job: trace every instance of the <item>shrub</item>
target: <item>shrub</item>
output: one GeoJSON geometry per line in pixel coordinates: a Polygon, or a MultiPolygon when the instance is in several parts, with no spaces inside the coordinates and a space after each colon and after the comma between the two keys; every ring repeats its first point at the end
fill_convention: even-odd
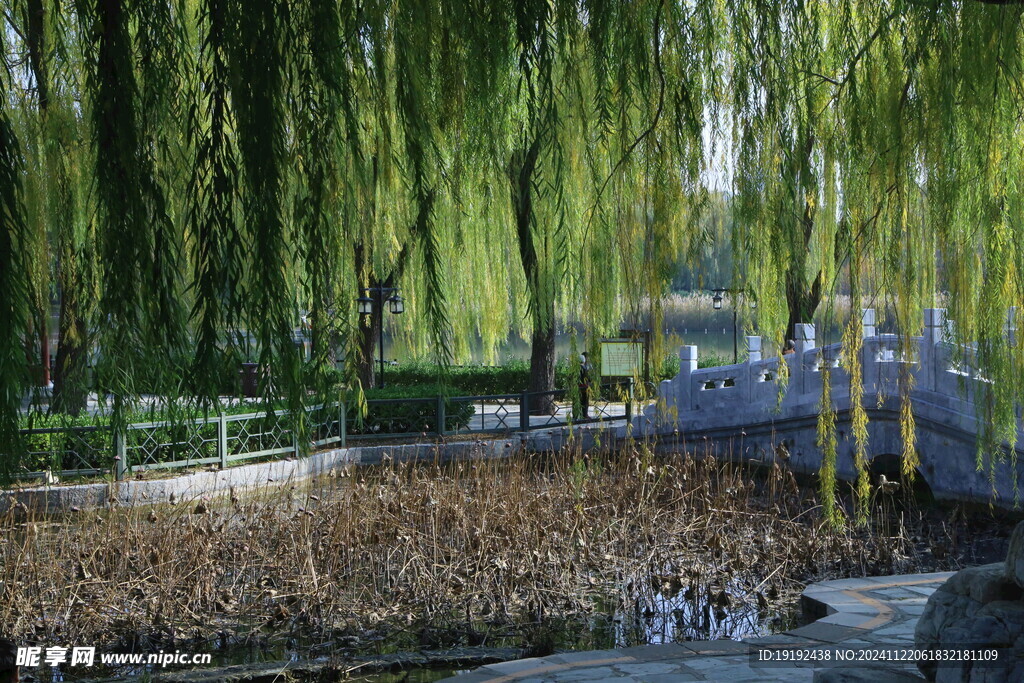
{"type": "MultiPolygon", "coordinates": [[[[718,367],[720,366],[733,364],[732,358],[722,355],[711,353],[700,355],[698,359],[698,368],[718,367]]],[[[677,362],[677,373],[679,364],[677,362]]]]}
{"type": "Polygon", "coordinates": [[[23,433],[25,450],[20,460],[23,468],[28,471],[75,469],[107,469],[113,466],[112,432],[106,424],[94,425],[91,419],[79,419],[72,421],[33,423],[30,430],[23,420],[23,426],[29,430],[23,433]]]}
{"type": "MultiPolygon", "coordinates": [[[[113,433],[108,416],[82,416],[78,417],[33,415],[22,419],[26,450],[21,460],[22,469],[29,471],[72,469],[112,469],[114,465],[113,433]]],[[[198,424],[193,421],[203,415],[168,414],[162,411],[135,412],[126,417],[129,424],[157,423],[161,426],[128,430],[125,443],[129,465],[169,462],[177,460],[212,458],[217,457],[217,426],[215,422],[198,424]]],[[[265,450],[282,444],[284,438],[290,443],[291,418],[284,414],[275,414],[244,421],[228,421],[227,426],[228,448],[235,452],[265,450]]],[[[262,411],[254,405],[243,404],[226,408],[225,414],[235,415],[262,411]]]]}
{"type": "MultiPolygon", "coordinates": [[[[526,390],[529,382],[529,361],[509,358],[500,366],[474,365],[451,366],[444,380],[449,389],[447,394],[459,396],[500,395],[517,394],[526,390]]],[[[386,379],[393,387],[416,387],[424,385],[435,385],[440,381],[439,368],[435,363],[426,361],[411,361],[387,370],[386,379]]],[[[564,356],[555,366],[555,387],[566,390],[576,384],[577,380],[569,358],[564,356]]],[[[659,365],[655,382],[673,377],[679,372],[679,357],[675,354],[667,354],[659,365]]]]}
{"type": "MultiPolygon", "coordinates": [[[[524,360],[509,358],[501,365],[496,366],[474,365],[464,365],[450,366],[444,380],[449,390],[449,395],[485,395],[518,393],[526,389],[529,376],[529,363],[524,360]]],[[[413,361],[407,363],[403,363],[386,371],[387,382],[394,386],[414,387],[426,385],[436,385],[441,380],[438,365],[427,361],[413,361]]]]}
{"type": "MultiPolygon", "coordinates": [[[[23,471],[86,469],[111,470],[114,466],[113,434],[108,416],[29,415],[22,418],[25,450],[16,469],[23,471]]],[[[205,415],[180,411],[173,415],[154,410],[129,414],[128,424],[156,424],[160,426],[128,430],[125,444],[129,466],[211,458],[217,458],[217,422],[195,423],[205,415]]],[[[436,398],[440,389],[435,385],[415,388],[373,390],[366,392],[369,412],[361,421],[351,409],[348,415],[349,433],[399,433],[435,431],[436,398]],[[378,403],[377,399],[401,399],[391,403],[378,403]],[[409,398],[421,398],[426,400],[410,402],[409,398]]],[[[264,406],[253,403],[243,403],[225,408],[225,415],[259,414],[247,420],[228,420],[226,426],[228,447],[230,453],[255,452],[291,446],[294,420],[286,411],[267,414],[264,406]]],[[[446,401],[446,430],[453,431],[465,428],[474,414],[474,406],[470,403],[446,401]]],[[[326,416],[309,414],[310,428],[320,436],[324,429],[317,426],[326,416]]]]}
{"type": "MultiPolygon", "coordinates": [[[[444,392],[438,384],[413,387],[396,387],[366,391],[367,414],[361,419],[350,411],[347,428],[350,434],[389,434],[437,432],[436,398],[444,392]]],[[[456,431],[467,427],[475,412],[474,403],[460,402],[445,398],[445,431],[456,431]]]]}

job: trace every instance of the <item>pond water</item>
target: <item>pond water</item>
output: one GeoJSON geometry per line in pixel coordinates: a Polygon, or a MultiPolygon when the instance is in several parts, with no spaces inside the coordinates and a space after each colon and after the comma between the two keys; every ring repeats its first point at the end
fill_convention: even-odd
{"type": "MultiPolygon", "coordinates": [[[[717,594],[665,584],[656,592],[645,586],[626,609],[611,596],[592,616],[575,619],[549,619],[542,625],[524,625],[518,629],[502,629],[481,645],[488,648],[513,648],[534,656],[542,656],[553,651],[579,651],[698,640],[739,639],[781,632],[799,626],[801,617],[796,603],[772,608],[758,606],[742,600],[743,588],[735,585],[717,594]]],[[[211,652],[211,665],[197,669],[206,671],[223,667],[294,661],[328,657],[351,671],[344,680],[368,683],[430,683],[476,667],[411,668],[396,672],[370,672],[359,674],[359,661],[391,654],[424,652],[413,634],[399,632],[385,638],[369,637],[358,647],[295,635],[268,636],[256,630],[247,644],[202,643],[182,644],[181,652],[211,652]]],[[[89,680],[103,675],[118,678],[136,678],[163,670],[144,667],[131,669],[89,670],[89,680]]],[[[73,674],[42,670],[35,680],[75,682],[83,679],[73,674]]],[[[483,633],[487,625],[477,623],[483,633]]]]}
{"type": "MultiPolygon", "coordinates": [[[[710,354],[731,360],[733,352],[733,336],[731,328],[706,328],[669,331],[674,345],[693,344],[698,346],[701,357],[710,354]]],[[[531,349],[529,342],[515,337],[500,346],[497,352],[499,362],[503,359],[529,360],[531,349]]],[[[399,363],[415,355],[402,340],[393,340],[386,334],[384,342],[384,355],[386,359],[395,360],[399,363]]],[[[569,355],[571,351],[571,340],[569,334],[563,332],[556,335],[556,357],[560,359],[569,355]]],[[[482,363],[486,360],[478,340],[472,346],[472,358],[467,361],[463,358],[462,362],[482,363]]],[[[738,338],[738,350],[742,357],[746,344],[741,334],[738,338]]],[[[577,345],[582,344],[582,339],[577,337],[577,345]]]]}
{"type": "MultiPolygon", "coordinates": [[[[734,349],[734,338],[731,320],[711,327],[709,323],[699,323],[701,327],[674,327],[663,330],[669,347],[685,345],[697,345],[701,357],[712,355],[731,361],[734,349]]],[[[499,346],[497,353],[498,362],[507,358],[529,360],[531,348],[529,342],[513,335],[499,346]]],[[[416,356],[402,339],[394,339],[386,332],[384,342],[384,358],[400,361],[416,356]]],[[[556,335],[556,357],[561,359],[571,352],[571,336],[567,330],[560,330],[556,335]]],[[[485,361],[480,340],[471,341],[472,358],[457,361],[464,363],[481,363],[485,361]]],[[[736,332],[736,348],[741,361],[745,353],[745,331],[739,328],[736,332]]],[[[832,326],[827,339],[823,339],[819,333],[819,340],[829,344],[841,340],[841,329],[832,326]]],[[[584,344],[584,336],[577,335],[577,345],[584,344]]],[[[766,341],[764,351],[765,358],[771,354],[766,341]]],[[[893,331],[886,327],[886,332],[893,331]]]]}
{"type": "MultiPolygon", "coordinates": [[[[510,648],[540,657],[553,651],[579,651],[698,640],[739,639],[777,633],[799,626],[802,618],[795,600],[789,604],[759,605],[743,598],[750,591],[737,583],[716,593],[708,588],[685,587],[677,581],[662,582],[653,576],[649,585],[633,590],[629,605],[623,605],[621,599],[610,596],[589,617],[548,619],[542,624],[524,624],[517,628],[490,629],[486,624],[474,624],[479,633],[489,633],[484,643],[476,643],[487,648],[510,648]]],[[[212,663],[196,670],[207,671],[223,667],[328,658],[353,671],[344,679],[366,683],[429,683],[476,667],[412,668],[396,672],[358,672],[361,660],[407,652],[424,652],[415,633],[399,631],[382,636],[370,633],[354,648],[350,636],[327,642],[322,638],[305,637],[297,631],[272,635],[255,628],[247,638],[238,633],[231,641],[181,643],[175,648],[188,653],[210,652],[212,663]]],[[[49,682],[91,680],[101,677],[136,678],[166,670],[153,667],[109,669],[77,669],[67,672],[45,667],[33,672],[36,680],[49,682]]],[[[457,635],[445,645],[473,649],[457,635]]]]}

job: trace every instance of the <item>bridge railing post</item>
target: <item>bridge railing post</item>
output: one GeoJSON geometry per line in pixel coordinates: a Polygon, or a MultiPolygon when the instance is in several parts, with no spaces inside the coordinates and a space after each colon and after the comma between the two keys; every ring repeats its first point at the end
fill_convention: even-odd
{"type": "Polygon", "coordinates": [[[797,323],[795,327],[795,361],[790,384],[799,388],[800,394],[807,393],[807,382],[804,364],[804,357],[807,352],[816,349],[816,337],[815,326],[810,323],[797,323]]]}
{"type": "Polygon", "coordinates": [[[680,370],[676,396],[677,406],[679,412],[691,410],[693,405],[692,396],[692,374],[697,370],[698,362],[698,347],[694,345],[685,345],[680,348],[680,370]]]}
{"type": "MultiPolygon", "coordinates": [[[[875,357],[874,349],[870,348],[867,344],[862,344],[861,352],[862,378],[865,393],[877,393],[879,377],[879,369],[875,357]]],[[[875,308],[864,308],[862,312],[862,336],[864,340],[877,336],[875,308]]]]}
{"type": "Polygon", "coordinates": [[[1007,309],[1006,332],[1008,344],[1012,347],[1016,344],[1017,322],[1017,306],[1012,306],[1007,309]]]}
{"type": "Polygon", "coordinates": [[[746,336],[747,361],[746,376],[747,389],[746,390],[746,399],[749,404],[753,401],[755,389],[758,384],[764,381],[764,372],[762,367],[754,368],[755,363],[759,365],[762,358],[762,340],[760,336],[746,336]]]}
{"type": "Polygon", "coordinates": [[[864,308],[862,311],[862,338],[867,338],[877,336],[876,325],[876,313],[874,308],[864,308]]]}
{"type": "Polygon", "coordinates": [[[943,340],[945,334],[946,320],[946,309],[934,308],[924,309],[924,332],[921,343],[920,354],[920,377],[918,386],[922,389],[930,391],[936,391],[939,384],[939,360],[941,355],[939,345],[943,340]]]}
{"type": "Polygon", "coordinates": [[[746,336],[746,344],[748,365],[752,363],[761,361],[762,357],[762,341],[760,336],[746,336]]]}

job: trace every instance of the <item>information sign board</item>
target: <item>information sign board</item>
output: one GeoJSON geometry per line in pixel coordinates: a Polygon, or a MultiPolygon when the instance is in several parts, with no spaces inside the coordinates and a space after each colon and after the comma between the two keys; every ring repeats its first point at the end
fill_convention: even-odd
{"type": "Polygon", "coordinates": [[[601,375],[605,377],[636,377],[642,375],[644,364],[644,345],[642,341],[630,339],[606,339],[601,341],[601,375]]]}

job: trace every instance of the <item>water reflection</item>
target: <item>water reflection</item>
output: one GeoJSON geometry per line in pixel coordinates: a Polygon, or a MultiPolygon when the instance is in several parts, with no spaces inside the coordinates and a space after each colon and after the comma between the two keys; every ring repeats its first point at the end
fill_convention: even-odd
{"type": "Polygon", "coordinates": [[[613,620],[615,647],[628,647],[647,644],[661,644],[694,640],[741,639],[774,634],[794,627],[800,619],[794,606],[779,606],[771,607],[754,593],[753,597],[736,584],[717,591],[674,584],[634,600],[628,609],[615,609],[613,620]]]}

